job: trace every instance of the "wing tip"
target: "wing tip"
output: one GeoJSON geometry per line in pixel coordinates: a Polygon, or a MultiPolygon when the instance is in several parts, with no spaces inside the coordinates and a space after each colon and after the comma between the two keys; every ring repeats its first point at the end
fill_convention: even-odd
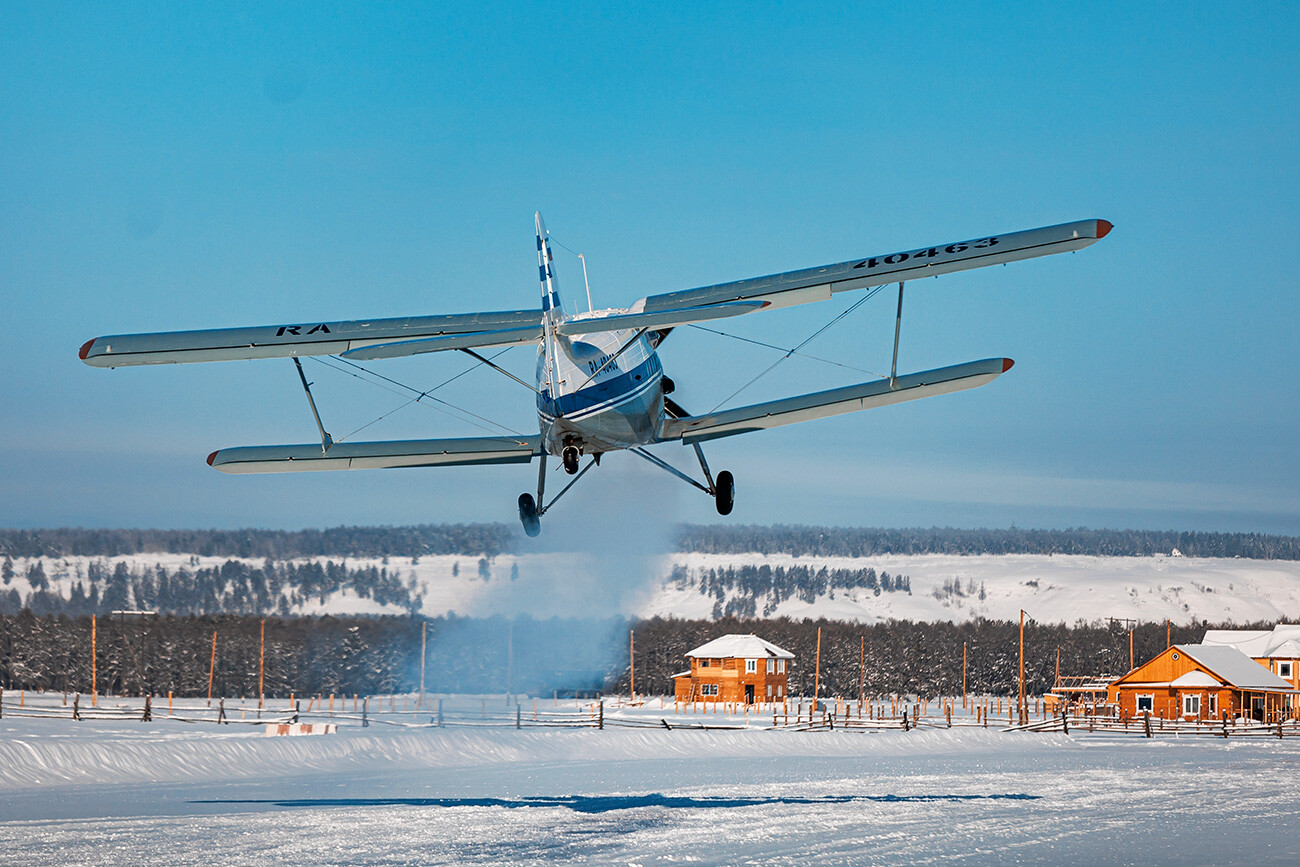
{"type": "Polygon", "coordinates": [[[1097,239],[1103,239],[1113,228],[1113,224],[1105,219],[1098,219],[1096,222],[1096,235],[1097,239]]]}
{"type": "Polygon", "coordinates": [[[1004,373],[1008,371],[1015,363],[1013,359],[1007,358],[1002,358],[1002,372],[1004,373]]]}
{"type": "Polygon", "coordinates": [[[208,455],[206,461],[209,466],[214,466],[214,462],[216,458],[219,453],[219,450],[214,451],[208,455]]]}
{"type": "Polygon", "coordinates": [[[80,348],[78,352],[79,358],[84,361],[86,360],[93,345],[98,338],[92,338],[84,343],[80,348]]]}

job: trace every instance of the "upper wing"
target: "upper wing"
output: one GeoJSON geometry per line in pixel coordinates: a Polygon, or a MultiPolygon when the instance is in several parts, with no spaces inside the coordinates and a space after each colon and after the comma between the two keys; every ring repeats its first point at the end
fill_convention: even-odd
{"type": "Polygon", "coordinates": [[[989,383],[1011,367],[1013,363],[1010,359],[994,358],[901,376],[892,383],[885,379],[713,413],[670,420],[665,423],[659,441],[681,440],[686,445],[723,437],[974,388],[989,383]]]}
{"type": "Polygon", "coordinates": [[[281,472],[524,463],[541,453],[541,435],[515,437],[488,437],[332,444],[326,452],[320,444],[240,447],[219,450],[208,456],[208,464],[223,472],[239,474],[281,472]]]}
{"type": "MultiPolygon", "coordinates": [[[[723,303],[690,308],[651,312],[603,311],[560,321],[556,330],[560,335],[571,336],[623,329],[653,328],[657,329],[741,315],[767,306],[767,302],[756,300],[723,303]]],[[[400,357],[460,348],[513,345],[536,342],[542,335],[540,323],[529,327],[449,335],[365,345],[342,353],[345,358],[363,360],[400,357]]]]}
{"type": "Polygon", "coordinates": [[[321,323],[311,322],[296,324],[96,337],[82,346],[78,355],[86,363],[97,368],[150,364],[199,362],[340,354],[361,347],[449,335],[466,335],[520,329],[532,329],[531,342],[541,336],[541,310],[510,311],[321,323]]]}
{"type": "Polygon", "coordinates": [[[1092,219],[1048,227],[848,261],[837,264],[652,296],[639,300],[632,310],[649,312],[752,299],[767,300],[770,307],[782,307],[828,299],[834,293],[916,279],[1084,248],[1096,242],[1110,231],[1113,225],[1104,220],[1092,219]]]}

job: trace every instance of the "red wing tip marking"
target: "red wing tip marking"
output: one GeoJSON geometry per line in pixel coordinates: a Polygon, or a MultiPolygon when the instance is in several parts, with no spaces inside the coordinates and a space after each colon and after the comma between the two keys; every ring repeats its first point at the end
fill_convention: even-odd
{"type": "Polygon", "coordinates": [[[1108,221],[1103,219],[1097,220],[1096,233],[1096,237],[1099,239],[1103,238],[1110,232],[1114,225],[1108,221]]]}
{"type": "Polygon", "coordinates": [[[1008,370],[1014,365],[1014,361],[1009,358],[1004,358],[1003,361],[1002,372],[1004,373],[1008,370]]]}
{"type": "Polygon", "coordinates": [[[215,451],[210,453],[206,460],[207,464],[210,466],[214,466],[214,461],[219,451],[215,451]]]}
{"type": "Polygon", "coordinates": [[[78,353],[80,360],[85,360],[87,357],[92,346],[97,338],[93,338],[85,342],[80,348],[78,353]]]}

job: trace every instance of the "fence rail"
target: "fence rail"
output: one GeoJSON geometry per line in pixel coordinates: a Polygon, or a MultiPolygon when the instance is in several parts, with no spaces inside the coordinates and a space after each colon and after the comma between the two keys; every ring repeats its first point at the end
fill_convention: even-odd
{"type": "Polygon", "coordinates": [[[224,698],[207,707],[201,700],[183,700],[175,707],[167,699],[81,701],[81,696],[61,705],[49,694],[13,697],[14,693],[0,693],[0,719],[17,718],[87,721],[141,721],[260,726],[271,724],[318,722],[360,727],[381,726],[414,729],[453,728],[596,728],[629,728],[677,730],[758,730],[788,732],[829,732],[872,733],[976,727],[1011,733],[1117,734],[1150,737],[1197,735],[1219,737],[1262,737],[1283,738],[1300,736],[1300,719],[1260,721],[1245,718],[1210,720],[1168,720],[1147,715],[1128,718],[1106,715],[1040,713],[1026,724],[1014,724],[1011,711],[994,715],[974,704],[965,712],[955,703],[939,703],[939,713],[927,713],[922,702],[897,702],[877,708],[838,703],[795,703],[785,712],[778,710],[702,714],[682,713],[669,702],[657,713],[644,702],[596,701],[572,707],[546,709],[519,703],[504,704],[485,700],[475,707],[460,703],[446,706],[441,699],[412,700],[399,710],[394,696],[352,698],[352,710],[343,699],[327,704],[317,697],[290,710],[278,699],[273,707],[251,708],[244,700],[228,708],[224,698]]]}

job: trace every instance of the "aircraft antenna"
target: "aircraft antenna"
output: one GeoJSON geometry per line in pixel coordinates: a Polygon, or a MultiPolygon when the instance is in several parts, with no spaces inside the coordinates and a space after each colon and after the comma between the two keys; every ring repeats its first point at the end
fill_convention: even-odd
{"type": "Polygon", "coordinates": [[[581,259],[583,271],[589,310],[589,313],[594,312],[592,302],[589,283],[587,276],[587,272],[584,255],[580,253],[576,255],[581,259]]]}

